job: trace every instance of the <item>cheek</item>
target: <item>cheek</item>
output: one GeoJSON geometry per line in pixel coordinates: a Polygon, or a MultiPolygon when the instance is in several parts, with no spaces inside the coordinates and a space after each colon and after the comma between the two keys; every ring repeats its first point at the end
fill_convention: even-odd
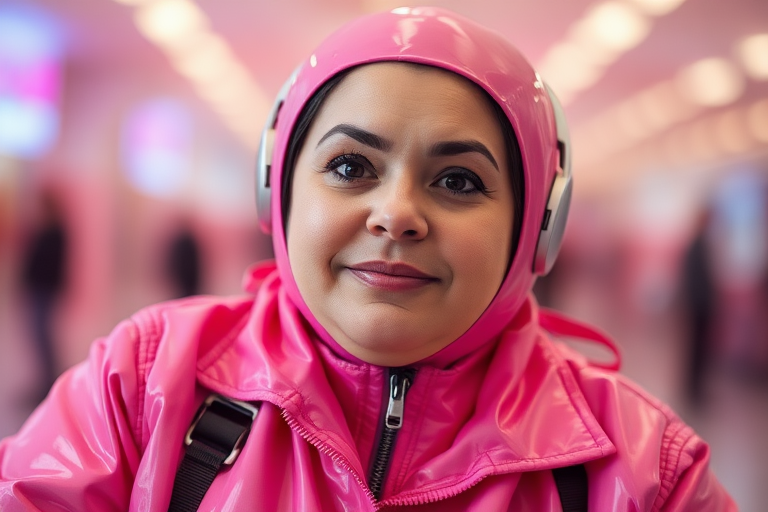
{"type": "Polygon", "coordinates": [[[493,297],[504,278],[510,260],[511,234],[512,222],[499,222],[498,217],[484,217],[466,225],[456,236],[455,241],[449,249],[448,256],[452,261],[452,266],[457,273],[461,273],[464,291],[472,293],[474,297],[493,297]]]}
{"type": "Polygon", "coordinates": [[[323,239],[324,225],[327,221],[324,217],[323,209],[307,194],[295,193],[291,208],[287,237],[288,251],[288,256],[297,279],[311,269],[315,264],[314,262],[322,252],[323,244],[319,243],[323,239]]]}
{"type": "Polygon", "coordinates": [[[300,187],[296,187],[291,209],[288,237],[288,254],[296,279],[304,278],[304,284],[310,284],[318,275],[329,269],[332,258],[343,246],[345,235],[351,228],[345,220],[346,218],[344,205],[338,205],[324,196],[320,190],[300,190],[300,187]]]}

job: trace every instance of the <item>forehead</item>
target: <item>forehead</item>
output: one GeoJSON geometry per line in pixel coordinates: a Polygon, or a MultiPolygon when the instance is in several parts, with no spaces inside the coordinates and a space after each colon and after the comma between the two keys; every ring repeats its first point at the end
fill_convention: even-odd
{"type": "Polygon", "coordinates": [[[382,61],[359,65],[347,70],[341,84],[353,82],[359,83],[371,80],[389,82],[398,80],[405,76],[409,76],[423,83],[431,83],[436,86],[450,86],[469,92],[482,93],[482,89],[470,80],[451,71],[435,66],[412,62],[382,61]]]}
{"type": "Polygon", "coordinates": [[[399,117],[404,121],[411,121],[415,118],[441,118],[447,123],[476,127],[490,123],[498,127],[492,99],[478,86],[469,80],[450,71],[427,65],[403,62],[379,62],[359,66],[347,72],[343,78],[332,90],[326,98],[318,113],[319,117],[348,118],[364,123],[369,116],[375,116],[380,123],[382,117],[399,117]]]}

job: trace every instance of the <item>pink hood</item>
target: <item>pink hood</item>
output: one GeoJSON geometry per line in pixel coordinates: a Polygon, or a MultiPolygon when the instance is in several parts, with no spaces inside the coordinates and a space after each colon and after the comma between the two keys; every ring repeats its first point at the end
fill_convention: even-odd
{"type": "Polygon", "coordinates": [[[281,201],[281,184],[288,141],[303,107],[321,85],[341,71],[360,64],[382,61],[404,61],[436,66],[459,74],[478,84],[496,100],[506,113],[518,139],[524,170],[524,211],[519,243],[512,264],[494,300],[471,328],[449,346],[420,363],[445,367],[497,335],[515,316],[525,301],[534,283],[533,260],[549,192],[552,185],[559,156],[553,108],[541,79],[521,54],[500,35],[453,13],[435,8],[405,8],[362,18],[343,28],[328,38],[301,66],[277,118],[272,167],[271,224],[275,254],[282,281],[290,297],[320,336],[337,353],[350,360],[358,361],[338,345],[317,321],[300,295],[288,260],[281,201]]]}

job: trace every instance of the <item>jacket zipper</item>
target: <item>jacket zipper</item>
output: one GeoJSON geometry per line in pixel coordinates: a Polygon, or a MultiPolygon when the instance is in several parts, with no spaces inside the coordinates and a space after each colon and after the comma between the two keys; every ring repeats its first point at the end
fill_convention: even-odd
{"type": "Polygon", "coordinates": [[[386,412],[384,416],[383,427],[377,449],[370,472],[368,485],[376,500],[380,500],[385,478],[387,474],[397,434],[403,423],[405,396],[413,381],[415,370],[407,368],[389,368],[389,395],[386,412]]]}

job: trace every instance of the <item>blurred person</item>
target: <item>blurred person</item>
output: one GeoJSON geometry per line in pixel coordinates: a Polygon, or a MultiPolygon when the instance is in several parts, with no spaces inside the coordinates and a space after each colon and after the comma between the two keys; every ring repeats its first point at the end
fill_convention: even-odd
{"type": "Polygon", "coordinates": [[[68,238],[62,210],[58,197],[49,189],[41,193],[40,221],[31,234],[22,261],[21,284],[29,305],[29,316],[30,330],[41,369],[40,388],[32,395],[35,403],[43,399],[58,375],[58,367],[56,359],[56,337],[54,333],[54,320],[56,311],[67,284],[68,248],[68,238]]]}
{"type": "Polygon", "coordinates": [[[717,288],[713,268],[709,239],[712,211],[706,206],[697,214],[692,239],[684,254],[681,276],[681,291],[688,325],[687,334],[687,363],[685,383],[686,396],[690,404],[697,408],[705,403],[705,386],[712,354],[712,338],[716,323],[717,288]]]}
{"type": "Polygon", "coordinates": [[[763,284],[768,278],[768,174],[748,170],[726,174],[719,183],[715,193],[711,251],[718,289],[722,299],[718,307],[720,323],[717,349],[734,378],[750,384],[765,380],[768,368],[768,318],[763,284]]]}
{"type": "Polygon", "coordinates": [[[538,306],[531,292],[536,277],[548,273],[558,252],[570,198],[570,143],[561,106],[525,59],[500,35],[449,11],[435,8],[409,8],[363,17],[328,37],[281,91],[265,129],[259,159],[259,221],[273,234],[274,262],[262,262],[246,274],[247,297],[195,297],[145,308],[94,344],[88,360],[65,373],[19,433],[0,443],[0,507],[4,510],[303,510],[594,511],[727,511],[736,507],[710,470],[708,446],[668,408],[611,368],[599,367],[555,339],[573,336],[613,347],[598,330],[538,306]]]}
{"type": "Polygon", "coordinates": [[[201,266],[200,247],[194,232],[188,224],[184,223],[173,236],[170,242],[165,263],[165,270],[170,279],[176,297],[180,298],[200,294],[201,266]]]}

